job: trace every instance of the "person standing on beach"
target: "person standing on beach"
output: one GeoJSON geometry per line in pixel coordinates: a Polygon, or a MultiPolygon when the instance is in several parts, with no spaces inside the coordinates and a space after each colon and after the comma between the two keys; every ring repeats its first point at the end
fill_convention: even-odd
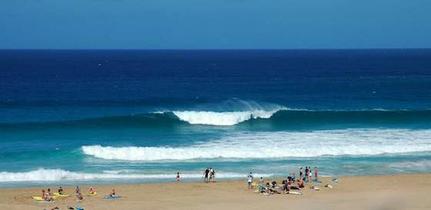
{"type": "Polygon", "coordinates": [[[308,180],[308,176],[309,170],[307,166],[305,168],[305,177],[304,177],[306,182],[310,181],[308,180]]]}
{"type": "Polygon", "coordinates": [[[314,171],[315,181],[318,181],[318,171],[317,167],[314,167],[314,171]]]}
{"type": "Polygon", "coordinates": [[[300,179],[302,180],[303,178],[303,169],[301,166],[299,170],[300,179]]]}
{"type": "Polygon", "coordinates": [[[259,185],[263,186],[264,185],[264,181],[263,177],[261,177],[260,176],[259,185]]]}
{"type": "Polygon", "coordinates": [[[206,168],[206,170],[204,172],[204,182],[208,182],[210,180],[208,178],[210,170],[208,169],[210,168],[206,168]]]}
{"type": "Polygon", "coordinates": [[[248,182],[247,180],[248,184],[248,189],[251,189],[252,188],[253,178],[252,172],[250,172],[248,176],[248,182]]]}
{"type": "Polygon", "coordinates": [[[309,169],[308,176],[308,180],[311,181],[312,181],[312,173],[311,166],[309,166],[308,169],[309,169]]]}
{"type": "Polygon", "coordinates": [[[210,168],[210,181],[215,182],[215,170],[212,168],[210,168]]]}
{"type": "Polygon", "coordinates": [[[176,177],[176,181],[179,182],[180,180],[180,172],[177,172],[176,177]]]}

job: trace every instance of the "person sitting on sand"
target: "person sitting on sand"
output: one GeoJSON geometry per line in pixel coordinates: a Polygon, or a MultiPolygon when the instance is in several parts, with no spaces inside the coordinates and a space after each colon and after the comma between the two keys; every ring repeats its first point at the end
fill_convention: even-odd
{"type": "Polygon", "coordinates": [[[272,188],[277,188],[277,182],[276,181],[272,181],[271,183],[272,187],[271,185],[272,188]]]}
{"type": "Polygon", "coordinates": [[[84,199],[84,198],[81,192],[80,192],[76,194],[77,199],[80,201],[84,199]]]}
{"type": "Polygon", "coordinates": [[[79,186],[76,186],[75,192],[76,194],[76,196],[79,201],[83,200],[83,197],[81,192],[79,186]]]}
{"type": "Polygon", "coordinates": [[[297,182],[298,187],[300,188],[304,188],[305,186],[304,181],[302,179],[298,179],[297,182]]]}
{"type": "Polygon", "coordinates": [[[95,195],[96,193],[95,188],[91,187],[89,189],[89,194],[91,195],[95,195]]]}
{"type": "Polygon", "coordinates": [[[273,181],[270,186],[270,183],[267,183],[266,188],[267,186],[267,192],[269,192],[271,194],[275,193],[280,194],[282,194],[278,191],[278,187],[276,181],[273,181]]]}
{"type": "Polygon", "coordinates": [[[46,200],[47,195],[46,194],[45,190],[43,188],[42,190],[42,194],[41,198],[44,200],[46,200]]]}
{"type": "Polygon", "coordinates": [[[111,194],[110,195],[111,197],[115,197],[116,195],[115,189],[113,187],[111,194]]]}
{"type": "Polygon", "coordinates": [[[267,182],[266,185],[265,189],[265,193],[272,194],[273,194],[271,190],[271,186],[269,182],[267,182]]]}
{"type": "Polygon", "coordinates": [[[58,189],[58,193],[59,195],[63,195],[64,193],[64,191],[62,187],[60,186],[58,189]]]}
{"type": "Polygon", "coordinates": [[[50,196],[50,192],[49,194],[47,190],[46,192],[43,188],[42,193],[42,199],[46,201],[52,201],[53,199],[51,195],[50,196]]]}
{"type": "Polygon", "coordinates": [[[53,193],[52,193],[50,188],[47,189],[47,193],[51,198],[53,195],[53,193]]]}

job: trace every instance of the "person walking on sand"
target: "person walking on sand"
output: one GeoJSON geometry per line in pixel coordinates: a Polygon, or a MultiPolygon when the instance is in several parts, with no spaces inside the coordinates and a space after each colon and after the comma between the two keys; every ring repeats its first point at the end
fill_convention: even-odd
{"type": "Polygon", "coordinates": [[[177,172],[176,177],[176,181],[179,182],[180,180],[180,172],[177,172]]]}
{"type": "Polygon", "coordinates": [[[248,185],[248,189],[252,189],[253,177],[252,172],[250,172],[248,176],[248,181],[247,179],[248,185]]]}

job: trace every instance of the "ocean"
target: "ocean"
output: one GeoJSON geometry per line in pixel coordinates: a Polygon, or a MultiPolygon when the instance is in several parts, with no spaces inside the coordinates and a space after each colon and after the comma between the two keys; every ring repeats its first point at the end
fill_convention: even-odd
{"type": "Polygon", "coordinates": [[[17,186],[34,186],[52,184],[85,184],[161,182],[174,181],[178,170],[185,181],[201,181],[204,168],[211,167],[215,169],[217,179],[245,179],[250,170],[260,177],[285,176],[297,172],[300,166],[318,167],[321,175],[327,176],[392,174],[399,173],[431,173],[431,50],[423,49],[404,50],[0,50],[0,187],[17,186]]]}

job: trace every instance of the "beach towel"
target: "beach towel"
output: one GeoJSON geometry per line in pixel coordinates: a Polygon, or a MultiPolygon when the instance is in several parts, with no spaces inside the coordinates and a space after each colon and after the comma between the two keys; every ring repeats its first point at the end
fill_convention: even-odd
{"type": "Polygon", "coordinates": [[[108,200],[113,199],[118,199],[122,197],[117,195],[112,196],[114,195],[107,195],[103,198],[106,199],[110,199],[108,200]]]}

